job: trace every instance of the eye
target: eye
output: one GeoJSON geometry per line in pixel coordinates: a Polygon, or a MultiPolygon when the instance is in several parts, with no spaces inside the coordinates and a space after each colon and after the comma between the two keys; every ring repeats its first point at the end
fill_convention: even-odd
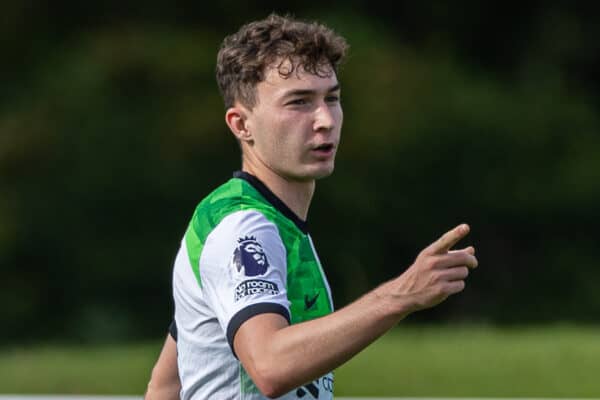
{"type": "Polygon", "coordinates": [[[326,97],[326,101],[331,103],[338,102],[340,100],[339,96],[335,95],[331,95],[326,97]]]}
{"type": "Polygon", "coordinates": [[[302,98],[297,98],[299,99],[294,99],[288,102],[287,105],[304,105],[308,103],[308,102],[306,99],[302,98]]]}

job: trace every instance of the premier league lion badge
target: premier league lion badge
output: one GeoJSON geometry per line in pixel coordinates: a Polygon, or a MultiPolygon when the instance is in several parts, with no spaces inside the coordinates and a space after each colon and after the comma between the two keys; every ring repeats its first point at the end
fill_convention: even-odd
{"type": "Polygon", "coordinates": [[[238,239],[238,245],[234,251],[233,260],[233,264],[238,272],[247,276],[256,276],[265,274],[269,266],[267,258],[261,245],[257,242],[255,237],[250,236],[246,236],[238,239]]]}

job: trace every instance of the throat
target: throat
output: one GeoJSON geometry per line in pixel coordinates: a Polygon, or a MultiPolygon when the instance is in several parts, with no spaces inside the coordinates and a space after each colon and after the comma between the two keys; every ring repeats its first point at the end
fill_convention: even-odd
{"type": "Polygon", "coordinates": [[[301,221],[306,221],[308,212],[315,188],[315,180],[309,180],[303,181],[290,179],[283,176],[268,168],[253,168],[252,164],[243,162],[242,170],[256,177],[296,215],[301,221]]]}

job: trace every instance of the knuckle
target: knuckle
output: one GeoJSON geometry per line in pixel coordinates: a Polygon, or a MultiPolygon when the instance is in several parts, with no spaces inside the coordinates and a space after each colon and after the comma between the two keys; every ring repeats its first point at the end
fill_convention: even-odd
{"type": "Polygon", "coordinates": [[[431,269],[433,266],[434,258],[428,255],[423,255],[418,257],[415,263],[415,264],[420,265],[420,268],[427,269],[431,269]]]}
{"type": "Polygon", "coordinates": [[[465,287],[465,283],[462,279],[457,281],[448,282],[444,285],[444,292],[446,296],[452,295],[462,291],[465,287]]]}
{"type": "Polygon", "coordinates": [[[432,257],[428,257],[425,261],[424,263],[427,268],[430,269],[434,269],[437,263],[437,261],[436,259],[432,257]]]}
{"type": "Polygon", "coordinates": [[[442,282],[443,282],[443,277],[441,273],[437,271],[435,271],[431,273],[431,278],[430,276],[431,282],[433,282],[435,284],[442,282]]]}
{"type": "Polygon", "coordinates": [[[449,293],[449,289],[447,284],[438,284],[440,285],[436,285],[434,290],[435,296],[439,298],[443,298],[447,297],[449,293]]]}
{"type": "Polygon", "coordinates": [[[462,252],[461,255],[460,260],[461,264],[465,265],[469,265],[472,261],[472,256],[469,254],[465,252],[462,252]]]}

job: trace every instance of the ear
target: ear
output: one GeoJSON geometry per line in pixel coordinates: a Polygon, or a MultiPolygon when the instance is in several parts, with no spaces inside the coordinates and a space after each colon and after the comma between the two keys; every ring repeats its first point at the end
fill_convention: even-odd
{"type": "Polygon", "coordinates": [[[248,128],[248,117],[250,113],[246,108],[238,104],[236,104],[227,110],[225,116],[225,121],[228,126],[236,138],[241,142],[249,142],[253,139],[250,131],[248,128]]]}

